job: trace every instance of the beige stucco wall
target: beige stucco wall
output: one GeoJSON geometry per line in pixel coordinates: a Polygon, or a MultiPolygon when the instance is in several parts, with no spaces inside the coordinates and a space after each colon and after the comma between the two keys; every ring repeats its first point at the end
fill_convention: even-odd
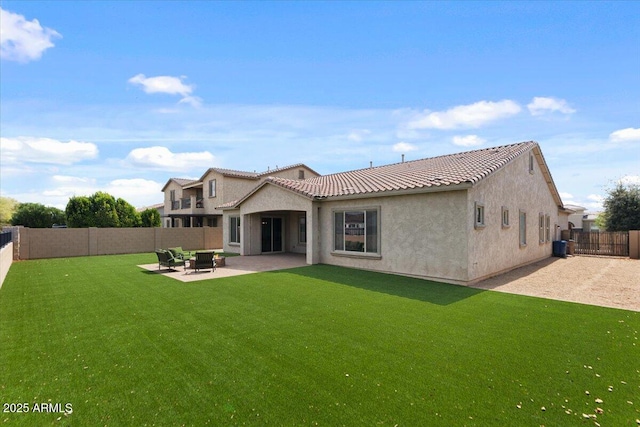
{"type": "Polygon", "coordinates": [[[215,208],[223,203],[224,185],[224,180],[222,175],[210,169],[207,174],[203,178],[202,182],[203,190],[203,201],[204,211],[208,214],[220,213],[214,210],[215,208]],[[216,190],[215,197],[212,197],[209,191],[209,180],[216,179],[216,190]]]}
{"type": "Polygon", "coordinates": [[[457,191],[428,193],[378,198],[325,202],[321,204],[319,219],[320,223],[320,262],[328,264],[424,277],[433,279],[460,282],[467,280],[466,190],[457,191]],[[346,256],[333,251],[333,211],[338,210],[379,207],[380,257],[368,257],[346,256]]]}
{"type": "Polygon", "coordinates": [[[566,214],[559,218],[558,207],[541,172],[540,166],[536,161],[532,175],[529,171],[529,154],[524,154],[479,183],[468,191],[466,227],[469,238],[469,281],[475,281],[552,255],[552,241],[557,239],[557,224],[566,228],[566,214]],[[551,228],[551,241],[539,244],[539,213],[550,216],[551,228]],[[474,216],[476,202],[484,203],[485,213],[485,227],[475,229],[474,216]],[[519,221],[520,211],[526,212],[527,226],[527,246],[520,246],[519,221]],[[509,209],[510,227],[502,227],[502,206],[509,209]]]}
{"type": "Polygon", "coordinates": [[[288,179],[292,179],[296,180],[299,179],[299,172],[300,170],[304,171],[304,179],[307,179],[319,176],[310,169],[305,166],[301,166],[297,167],[276,172],[277,173],[268,173],[264,176],[274,176],[288,179]]]}

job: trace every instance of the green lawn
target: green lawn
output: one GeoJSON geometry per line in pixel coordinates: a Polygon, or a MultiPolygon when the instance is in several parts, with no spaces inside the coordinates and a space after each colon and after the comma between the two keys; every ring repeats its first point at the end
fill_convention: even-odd
{"type": "Polygon", "coordinates": [[[0,396],[3,406],[0,420],[11,425],[216,425],[433,426],[563,426],[578,425],[635,426],[640,416],[640,313],[490,292],[420,280],[321,265],[207,281],[184,283],[139,269],[135,265],[155,262],[155,253],[18,262],[13,265],[0,292],[0,396]],[[72,414],[32,412],[34,409],[62,409],[70,403],[72,414]],[[13,413],[13,404],[27,403],[30,413],[13,413]],[[596,407],[605,411],[588,420],[583,415],[596,414],[596,407]]]}

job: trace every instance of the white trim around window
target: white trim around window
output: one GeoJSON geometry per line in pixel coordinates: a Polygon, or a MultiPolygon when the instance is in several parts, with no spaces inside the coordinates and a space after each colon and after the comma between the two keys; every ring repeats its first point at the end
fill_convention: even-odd
{"type": "Polygon", "coordinates": [[[240,216],[229,216],[229,225],[230,229],[229,238],[229,244],[240,244],[240,236],[241,232],[240,223],[240,216]]]}
{"type": "Polygon", "coordinates": [[[215,198],[216,196],[216,189],[217,183],[216,179],[212,179],[208,181],[209,198],[215,198]]]}
{"type": "Polygon", "coordinates": [[[520,247],[525,247],[527,244],[527,215],[525,211],[521,210],[519,212],[519,243],[520,247]]]}
{"type": "Polygon", "coordinates": [[[485,227],[485,209],[484,204],[479,202],[475,202],[474,207],[474,228],[477,229],[481,229],[485,227]]]}
{"type": "Polygon", "coordinates": [[[380,206],[374,207],[365,207],[336,209],[332,210],[333,222],[333,249],[332,254],[337,255],[365,257],[380,257],[380,206]]]}
{"type": "Polygon", "coordinates": [[[504,206],[502,206],[501,211],[502,224],[502,228],[506,228],[510,227],[510,222],[509,211],[508,207],[504,206]]]}

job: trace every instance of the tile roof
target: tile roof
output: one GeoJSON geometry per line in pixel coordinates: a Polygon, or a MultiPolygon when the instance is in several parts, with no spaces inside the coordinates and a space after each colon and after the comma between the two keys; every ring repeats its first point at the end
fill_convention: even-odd
{"type": "Polygon", "coordinates": [[[269,176],[272,174],[291,169],[300,167],[304,167],[312,171],[317,175],[320,175],[304,164],[300,163],[295,164],[268,170],[263,172],[255,173],[257,172],[252,172],[229,169],[221,168],[211,168],[206,171],[201,178],[201,180],[211,171],[215,171],[225,176],[257,180],[263,177],[269,176]]]}
{"type": "Polygon", "coordinates": [[[465,152],[387,165],[321,176],[304,180],[296,180],[273,177],[266,178],[266,182],[288,189],[311,198],[320,198],[369,194],[435,187],[451,187],[461,184],[474,184],[488,176],[522,154],[539,145],[535,141],[520,143],[465,152]]]}

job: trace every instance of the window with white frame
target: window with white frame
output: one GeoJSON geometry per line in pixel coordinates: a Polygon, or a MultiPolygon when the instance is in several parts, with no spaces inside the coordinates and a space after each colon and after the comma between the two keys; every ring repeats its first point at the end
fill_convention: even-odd
{"type": "Polygon", "coordinates": [[[307,232],[306,219],[306,215],[300,215],[298,219],[298,239],[299,243],[306,243],[307,241],[307,232]]]}
{"type": "Polygon", "coordinates": [[[550,225],[551,225],[550,219],[550,215],[547,214],[545,217],[545,239],[548,244],[551,240],[551,229],[550,225]]]}
{"type": "Polygon", "coordinates": [[[231,216],[230,219],[230,235],[229,242],[231,243],[235,243],[239,244],[240,242],[240,217],[238,216],[231,216]]]}
{"type": "Polygon", "coordinates": [[[526,226],[527,218],[526,212],[520,210],[519,215],[519,240],[520,246],[526,246],[527,242],[527,230],[526,226]]]}
{"type": "Polygon", "coordinates": [[[545,242],[545,217],[543,213],[539,213],[539,243],[542,244],[545,242]]]}
{"type": "Polygon", "coordinates": [[[378,209],[334,211],[334,251],[340,251],[370,253],[378,253],[379,240],[378,225],[378,209]]]}
{"type": "Polygon", "coordinates": [[[509,210],[507,207],[503,206],[502,207],[501,211],[502,223],[502,227],[505,228],[510,227],[509,210]]]}
{"type": "Polygon", "coordinates": [[[214,198],[212,197],[216,197],[216,179],[210,179],[208,185],[209,193],[209,197],[214,198]]]}
{"type": "Polygon", "coordinates": [[[477,202],[476,201],[474,212],[475,210],[474,219],[474,227],[477,228],[481,228],[485,227],[485,213],[484,204],[477,202]]]}

